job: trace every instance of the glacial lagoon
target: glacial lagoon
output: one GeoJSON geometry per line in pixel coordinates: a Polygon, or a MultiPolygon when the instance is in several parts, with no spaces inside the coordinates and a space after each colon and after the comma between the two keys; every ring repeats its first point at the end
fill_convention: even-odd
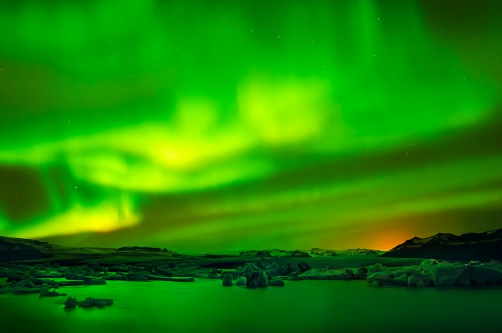
{"type": "Polygon", "coordinates": [[[63,304],[67,297],[39,298],[38,294],[22,295],[0,295],[0,319],[2,332],[104,333],[113,332],[212,332],[227,333],[286,332],[290,333],[303,332],[387,332],[502,332],[502,318],[500,310],[502,295],[502,286],[431,287],[413,288],[388,286],[379,288],[373,287],[363,280],[341,281],[318,280],[286,281],[286,287],[271,287],[264,289],[248,289],[244,287],[222,287],[221,280],[196,279],[194,283],[182,283],[157,281],[145,282],[107,281],[108,285],[96,286],[77,286],[60,288],[59,291],[81,300],[87,297],[113,298],[114,304],[105,308],[75,309],[65,309],[63,304]]]}

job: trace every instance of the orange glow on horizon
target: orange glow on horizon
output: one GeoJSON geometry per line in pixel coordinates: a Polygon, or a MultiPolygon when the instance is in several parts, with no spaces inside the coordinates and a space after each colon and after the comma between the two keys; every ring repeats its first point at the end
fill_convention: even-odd
{"type": "Polygon", "coordinates": [[[409,239],[415,237],[408,231],[396,229],[387,229],[387,230],[375,232],[369,235],[368,240],[365,247],[378,250],[387,251],[404,242],[409,239]]]}

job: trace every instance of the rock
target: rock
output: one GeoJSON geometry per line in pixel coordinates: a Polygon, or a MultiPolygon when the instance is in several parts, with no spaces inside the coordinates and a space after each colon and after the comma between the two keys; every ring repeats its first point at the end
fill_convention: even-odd
{"type": "Polygon", "coordinates": [[[242,276],[240,277],[236,280],[236,286],[245,286],[247,281],[246,278],[247,277],[242,276]]]}
{"type": "Polygon", "coordinates": [[[15,274],[7,277],[6,283],[7,282],[18,282],[26,278],[26,276],[23,272],[22,274],[17,273],[15,274]]]}
{"type": "Polygon", "coordinates": [[[247,256],[264,257],[272,257],[271,253],[269,251],[253,250],[249,250],[251,251],[246,251],[240,252],[239,256],[247,256]]]}
{"type": "Polygon", "coordinates": [[[89,269],[91,269],[97,272],[104,272],[108,270],[106,267],[103,267],[96,263],[90,263],[92,264],[88,264],[89,269]]]}
{"type": "Polygon", "coordinates": [[[230,273],[226,273],[228,274],[225,274],[222,281],[222,285],[225,286],[231,286],[233,285],[232,278],[232,274],[230,273]]]}
{"type": "Polygon", "coordinates": [[[441,286],[459,284],[470,284],[469,280],[469,276],[467,266],[463,264],[448,264],[440,263],[442,264],[435,265],[435,267],[430,270],[430,276],[433,283],[437,286],[441,286]]]}
{"type": "Polygon", "coordinates": [[[196,278],[192,277],[160,277],[151,275],[147,278],[149,278],[149,280],[167,281],[176,282],[194,282],[196,278]]]}
{"type": "Polygon", "coordinates": [[[61,268],[61,267],[58,263],[54,263],[52,266],[52,268],[61,268]]]}
{"type": "MultiPolygon", "coordinates": [[[[374,273],[368,276],[367,280],[371,282],[378,281],[377,284],[379,286],[383,286],[391,283],[392,282],[394,277],[393,274],[391,274],[384,272],[377,272],[379,273],[374,273]]],[[[372,284],[375,285],[375,283],[372,284]]]]}
{"type": "Polygon", "coordinates": [[[353,271],[354,270],[349,269],[345,269],[345,273],[348,275],[349,279],[356,279],[356,277],[353,271]]]}
{"type": "Polygon", "coordinates": [[[128,266],[129,272],[132,272],[145,271],[145,267],[137,266],[130,265],[128,266]]]}
{"type": "Polygon", "coordinates": [[[420,266],[429,266],[438,264],[438,261],[434,259],[427,259],[421,262],[420,266]]]}
{"type": "Polygon", "coordinates": [[[402,275],[398,277],[393,279],[391,282],[391,284],[399,286],[407,286],[408,284],[408,276],[407,276],[404,274],[402,274],[402,275]]]}
{"type": "MultiPolygon", "coordinates": [[[[261,258],[254,263],[258,268],[265,271],[269,278],[279,276],[285,276],[293,272],[297,272],[301,273],[301,270],[297,264],[291,261],[286,261],[282,259],[278,259],[273,261],[264,259],[265,258],[261,258]]],[[[311,267],[306,264],[304,263],[303,268],[306,270],[311,267]]]]}
{"type": "Polygon", "coordinates": [[[59,273],[55,274],[51,273],[45,273],[47,274],[41,273],[36,273],[32,275],[37,278],[61,278],[66,277],[67,274],[63,274],[59,273]]]}
{"type": "Polygon", "coordinates": [[[288,280],[295,281],[299,281],[304,279],[300,277],[298,273],[292,273],[288,278],[288,280]]]}
{"type": "Polygon", "coordinates": [[[106,280],[128,280],[127,276],[122,274],[117,274],[115,275],[109,275],[104,278],[106,280]]]}
{"type": "Polygon", "coordinates": [[[313,269],[299,275],[302,279],[307,280],[349,280],[349,275],[345,271],[345,270],[328,267],[329,268],[313,269]]]}
{"type": "Polygon", "coordinates": [[[494,265],[477,265],[469,267],[470,275],[470,279],[473,283],[478,284],[502,284],[502,266],[500,265],[492,266],[494,265]]]}
{"type": "Polygon", "coordinates": [[[33,266],[36,268],[41,268],[39,267],[45,268],[49,268],[51,267],[51,263],[50,262],[46,262],[41,264],[35,265],[33,266]]]}
{"type": "Polygon", "coordinates": [[[133,281],[147,281],[149,276],[149,272],[147,271],[139,271],[137,272],[130,272],[126,275],[128,280],[133,281]]]}
{"type": "Polygon", "coordinates": [[[57,287],[59,283],[53,280],[41,279],[32,277],[28,279],[36,286],[42,286],[47,285],[53,287],[57,287]]]}
{"type": "Polygon", "coordinates": [[[286,275],[285,271],[278,263],[274,262],[272,262],[272,264],[268,266],[264,267],[266,268],[264,269],[268,276],[269,277],[281,276],[286,275]]]}
{"type": "Polygon", "coordinates": [[[28,280],[22,280],[14,285],[17,287],[26,288],[34,288],[35,286],[35,285],[32,281],[28,280]]]}
{"type": "Polygon", "coordinates": [[[378,280],[376,279],[372,281],[372,286],[375,287],[384,287],[386,285],[384,281],[382,280],[378,280]]]}
{"type": "Polygon", "coordinates": [[[116,265],[109,268],[109,271],[116,272],[128,272],[129,270],[127,266],[123,264],[119,265],[116,265]]]}
{"type": "Polygon", "coordinates": [[[24,272],[31,270],[33,270],[33,268],[28,266],[22,265],[21,264],[17,266],[13,266],[17,271],[24,272]]]}
{"type": "Polygon", "coordinates": [[[409,276],[411,276],[417,273],[418,273],[422,272],[422,268],[416,266],[412,266],[408,268],[405,271],[405,273],[409,276]]]}
{"type": "Polygon", "coordinates": [[[425,283],[422,279],[422,278],[414,276],[408,276],[407,283],[408,287],[419,286],[425,286],[425,283]]]}
{"type": "Polygon", "coordinates": [[[174,275],[172,271],[169,269],[158,267],[156,268],[155,269],[155,275],[160,275],[168,277],[172,277],[174,275]]]}
{"type": "Polygon", "coordinates": [[[76,308],[76,307],[79,303],[76,298],[68,297],[64,304],[65,305],[65,309],[72,308],[76,308]]]}
{"type": "Polygon", "coordinates": [[[236,279],[239,277],[244,276],[246,276],[247,278],[248,273],[256,271],[261,270],[256,264],[252,263],[246,263],[245,266],[237,268],[233,273],[233,278],[236,279]]]}
{"type": "Polygon", "coordinates": [[[31,288],[15,287],[11,287],[9,291],[8,292],[15,294],[27,294],[40,293],[38,292],[42,289],[40,288],[31,288]]]}
{"type": "Polygon", "coordinates": [[[250,272],[246,275],[246,287],[251,288],[255,288],[257,287],[264,288],[268,287],[268,278],[265,272],[261,270],[250,272]]]}
{"type": "Polygon", "coordinates": [[[362,279],[366,279],[368,272],[367,268],[363,267],[359,268],[357,270],[358,275],[360,275],[362,279]]]}
{"type": "Polygon", "coordinates": [[[422,279],[426,286],[434,286],[434,283],[431,278],[430,273],[422,273],[417,275],[422,279]]]}
{"type": "Polygon", "coordinates": [[[362,248],[357,248],[355,249],[348,249],[341,251],[344,255],[351,256],[371,255],[381,254],[379,253],[384,251],[382,251],[374,250],[362,248]]]}
{"type": "Polygon", "coordinates": [[[7,294],[11,292],[11,288],[0,287],[0,295],[3,294],[7,294]]]}
{"type": "Polygon", "coordinates": [[[269,286],[285,286],[285,282],[282,280],[276,279],[274,279],[269,281],[269,286]]]}
{"type": "Polygon", "coordinates": [[[376,263],[376,264],[366,267],[369,274],[377,272],[385,271],[387,269],[380,263],[376,263]]]}
{"type": "Polygon", "coordinates": [[[102,307],[108,305],[112,305],[113,303],[113,299],[95,298],[91,297],[87,297],[84,301],[78,302],[78,306],[82,308],[94,307],[95,306],[102,307]]]}
{"type": "Polygon", "coordinates": [[[105,285],[107,284],[105,279],[104,278],[100,278],[98,279],[93,279],[82,281],[83,280],[72,281],[68,281],[58,282],[56,283],[60,286],[68,286],[87,285],[105,285]]]}
{"type": "Polygon", "coordinates": [[[393,276],[394,274],[394,279],[398,278],[402,276],[408,277],[408,275],[405,268],[400,267],[392,272],[393,276]]]}
{"type": "Polygon", "coordinates": [[[131,251],[150,252],[162,252],[164,251],[160,248],[147,247],[135,246],[125,246],[117,249],[116,251],[131,251]]]}
{"type": "Polygon", "coordinates": [[[311,266],[308,263],[302,262],[299,265],[298,263],[299,270],[300,268],[300,273],[303,273],[309,270],[311,270],[311,266]]]}
{"type": "Polygon", "coordinates": [[[290,253],[290,256],[295,257],[311,257],[311,255],[306,252],[298,250],[295,250],[290,253]]]}
{"type": "Polygon", "coordinates": [[[173,276],[184,277],[191,277],[208,278],[210,274],[216,273],[216,269],[212,268],[203,268],[193,263],[182,263],[177,265],[171,269],[173,276]]]}
{"type": "Polygon", "coordinates": [[[66,277],[67,280],[86,280],[93,279],[89,276],[83,275],[71,273],[69,274],[67,274],[66,277]]]}
{"type": "Polygon", "coordinates": [[[500,264],[500,261],[495,259],[492,259],[487,263],[491,265],[496,265],[500,264]]]}
{"type": "Polygon", "coordinates": [[[317,248],[312,248],[310,252],[311,255],[324,256],[337,256],[335,250],[329,250],[317,248]]]}
{"type": "Polygon", "coordinates": [[[288,274],[290,274],[296,272],[301,273],[301,271],[299,267],[295,263],[290,261],[291,262],[288,262],[285,273],[288,274]]]}
{"type": "Polygon", "coordinates": [[[331,266],[330,267],[318,269],[312,269],[299,275],[300,279],[315,280],[338,280],[361,279],[367,278],[366,269],[357,269],[343,268],[338,268],[331,266]]]}
{"type": "Polygon", "coordinates": [[[471,260],[467,265],[471,266],[480,265],[482,264],[481,261],[477,261],[471,260]]]}
{"type": "Polygon", "coordinates": [[[68,294],[64,293],[60,293],[54,290],[51,291],[49,288],[44,288],[39,291],[40,297],[52,297],[61,296],[65,296],[68,294]]]}
{"type": "Polygon", "coordinates": [[[264,258],[263,257],[253,263],[259,268],[263,270],[265,270],[275,262],[273,261],[268,261],[264,258]]]}
{"type": "Polygon", "coordinates": [[[107,303],[105,299],[96,299],[95,304],[95,306],[99,308],[103,307],[107,305],[107,303]]]}

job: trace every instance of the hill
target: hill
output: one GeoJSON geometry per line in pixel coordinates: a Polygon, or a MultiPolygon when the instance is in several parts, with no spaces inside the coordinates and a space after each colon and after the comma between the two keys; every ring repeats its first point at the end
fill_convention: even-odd
{"type": "Polygon", "coordinates": [[[502,260],[502,229],[498,229],[479,233],[467,233],[458,236],[450,233],[439,233],[433,236],[424,238],[414,237],[395,247],[382,255],[382,257],[407,258],[433,258],[437,259],[466,261],[473,260],[488,261],[492,259],[502,260]]]}

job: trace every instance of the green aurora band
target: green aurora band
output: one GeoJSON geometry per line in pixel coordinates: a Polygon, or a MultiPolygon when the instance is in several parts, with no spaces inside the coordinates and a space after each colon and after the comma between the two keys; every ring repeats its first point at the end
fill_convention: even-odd
{"type": "Polygon", "coordinates": [[[369,247],[386,250],[409,238],[443,232],[478,232],[502,227],[502,136],[501,1],[382,1],[364,0],[330,1],[188,1],[100,1],[6,2],[0,11],[0,235],[41,239],[64,245],[85,246],[112,246],[135,245],[170,247],[182,252],[203,252],[275,247],[288,249],[369,247]]]}

